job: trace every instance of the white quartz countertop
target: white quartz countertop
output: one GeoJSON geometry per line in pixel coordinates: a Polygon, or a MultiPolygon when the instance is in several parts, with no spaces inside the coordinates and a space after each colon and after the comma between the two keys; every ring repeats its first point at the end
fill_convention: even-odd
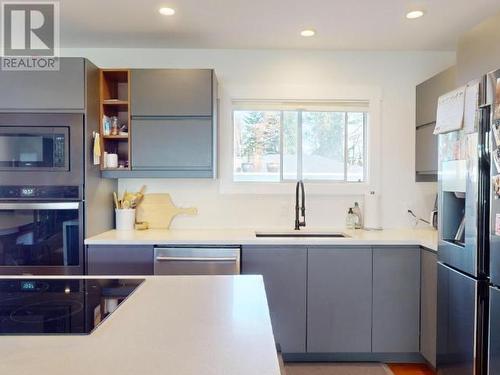
{"type": "Polygon", "coordinates": [[[261,276],[151,276],[90,335],[70,336],[5,336],[0,338],[0,374],[31,375],[109,375],[113,374],[128,375],[201,375],[279,375],[279,366],[272,331],[263,282],[261,276]]]}
{"type": "MultiPolygon", "coordinates": [[[[246,229],[226,229],[192,230],[173,229],[169,230],[156,230],[151,229],[142,231],[120,231],[112,230],[86,239],[84,244],[91,245],[179,245],[183,244],[214,245],[416,245],[437,251],[437,231],[432,229],[393,229],[373,231],[361,230],[340,230],[340,232],[347,234],[347,238],[313,238],[309,237],[297,238],[257,238],[255,234],[256,230],[246,229]]],[[[327,230],[311,230],[307,229],[302,231],[324,232],[327,230]]],[[[280,229],[266,230],[276,232],[280,229]]],[[[334,229],[328,232],[336,232],[334,229]]]]}

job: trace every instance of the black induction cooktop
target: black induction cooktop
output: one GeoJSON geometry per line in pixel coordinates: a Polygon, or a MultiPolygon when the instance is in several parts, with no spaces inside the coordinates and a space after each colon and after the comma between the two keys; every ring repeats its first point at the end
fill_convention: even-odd
{"type": "Polygon", "coordinates": [[[0,335],[68,335],[89,334],[108,316],[115,311],[119,306],[144,280],[140,279],[81,279],[0,279],[0,335]]]}

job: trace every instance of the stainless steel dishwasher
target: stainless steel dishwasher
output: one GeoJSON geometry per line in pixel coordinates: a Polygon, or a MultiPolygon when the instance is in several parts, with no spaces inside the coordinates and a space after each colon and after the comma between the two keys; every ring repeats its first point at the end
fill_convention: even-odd
{"type": "Polygon", "coordinates": [[[240,255],[241,251],[240,247],[231,246],[229,247],[216,247],[205,246],[201,247],[155,247],[154,254],[154,275],[232,275],[240,273],[240,255]]]}

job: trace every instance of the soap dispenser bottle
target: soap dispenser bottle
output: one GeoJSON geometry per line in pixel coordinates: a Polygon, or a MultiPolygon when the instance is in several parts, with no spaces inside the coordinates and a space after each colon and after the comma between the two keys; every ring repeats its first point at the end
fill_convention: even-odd
{"type": "Polygon", "coordinates": [[[358,220],[355,226],[355,229],[360,229],[363,227],[363,223],[361,210],[359,205],[358,202],[354,202],[353,212],[358,218],[358,220]]]}
{"type": "Polygon", "coordinates": [[[353,209],[354,208],[350,207],[347,214],[346,219],[346,225],[347,229],[355,229],[356,226],[359,220],[357,216],[357,215],[354,214],[353,209]]]}

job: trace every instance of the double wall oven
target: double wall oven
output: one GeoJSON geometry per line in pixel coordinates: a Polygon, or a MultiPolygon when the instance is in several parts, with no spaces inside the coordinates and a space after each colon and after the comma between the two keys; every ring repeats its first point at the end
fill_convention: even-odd
{"type": "Polygon", "coordinates": [[[0,274],[84,274],[83,250],[84,224],[84,161],[83,138],[84,120],[82,114],[10,114],[0,114],[0,274]]]}

